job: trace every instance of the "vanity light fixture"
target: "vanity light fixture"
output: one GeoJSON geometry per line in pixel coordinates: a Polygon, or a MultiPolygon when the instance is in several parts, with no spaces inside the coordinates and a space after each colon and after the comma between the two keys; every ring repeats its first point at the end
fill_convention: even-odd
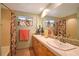
{"type": "Polygon", "coordinates": [[[48,9],[44,9],[44,10],[41,15],[41,18],[45,17],[48,13],[50,10],[48,9]]]}
{"type": "MultiPolygon", "coordinates": [[[[44,9],[41,15],[41,18],[43,18],[47,15],[51,8],[55,9],[55,8],[59,7],[62,3],[55,3],[52,7],[52,4],[49,4],[47,8],[44,9]]],[[[40,9],[41,9],[41,8],[40,7],[40,9]]]]}

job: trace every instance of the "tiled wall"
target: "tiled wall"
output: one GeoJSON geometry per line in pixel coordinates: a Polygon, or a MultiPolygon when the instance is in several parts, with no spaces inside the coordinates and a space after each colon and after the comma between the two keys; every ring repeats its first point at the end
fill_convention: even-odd
{"type": "Polygon", "coordinates": [[[56,20],[55,27],[56,33],[55,31],[56,36],[61,36],[65,37],[66,35],[66,20],[61,19],[57,19],[59,20],[56,20]]]}

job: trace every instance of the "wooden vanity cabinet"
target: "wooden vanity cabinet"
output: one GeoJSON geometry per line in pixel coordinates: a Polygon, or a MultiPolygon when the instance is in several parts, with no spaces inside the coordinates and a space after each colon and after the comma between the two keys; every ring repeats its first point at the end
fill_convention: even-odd
{"type": "Polygon", "coordinates": [[[32,46],[36,56],[57,56],[53,53],[40,42],[36,39],[38,38],[35,38],[33,35],[32,38],[32,46]]]}

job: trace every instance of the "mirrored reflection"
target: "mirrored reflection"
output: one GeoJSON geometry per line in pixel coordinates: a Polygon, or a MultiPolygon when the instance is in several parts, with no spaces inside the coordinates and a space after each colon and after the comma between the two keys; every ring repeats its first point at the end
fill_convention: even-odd
{"type": "Polygon", "coordinates": [[[79,46],[79,29],[78,31],[79,27],[79,23],[78,25],[79,21],[78,22],[79,18],[79,9],[78,5],[72,4],[68,4],[69,7],[67,7],[67,4],[63,4],[63,6],[61,5],[57,8],[53,9],[52,7],[51,10],[47,15],[46,17],[42,18],[42,25],[45,31],[47,28],[49,31],[48,36],[59,40],[62,42],[66,43],[67,42],[71,44],[73,44],[79,46]],[[70,6],[72,5],[75,7],[70,6]],[[76,10],[73,9],[74,7],[76,10]],[[72,8],[73,10],[73,11],[72,13],[72,8]],[[55,10],[55,14],[54,12],[55,10]],[[63,9],[64,8],[66,9],[63,9]]]}

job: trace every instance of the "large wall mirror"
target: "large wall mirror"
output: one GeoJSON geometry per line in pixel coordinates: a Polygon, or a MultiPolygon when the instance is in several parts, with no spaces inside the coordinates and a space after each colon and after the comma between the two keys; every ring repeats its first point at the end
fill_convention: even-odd
{"type": "Polygon", "coordinates": [[[64,39],[65,36],[66,40],[65,38],[66,42],[79,46],[79,23],[78,25],[79,21],[78,22],[79,18],[79,4],[72,3],[74,4],[62,4],[58,7],[54,9],[52,8],[51,7],[50,11],[46,16],[45,18],[44,16],[42,23],[43,23],[43,27],[47,27],[49,25],[55,28],[54,33],[55,31],[55,36],[61,36],[62,35],[64,39]],[[74,6],[74,7],[73,8],[73,6],[74,6]],[[51,17],[48,17],[49,16],[51,17]]]}

